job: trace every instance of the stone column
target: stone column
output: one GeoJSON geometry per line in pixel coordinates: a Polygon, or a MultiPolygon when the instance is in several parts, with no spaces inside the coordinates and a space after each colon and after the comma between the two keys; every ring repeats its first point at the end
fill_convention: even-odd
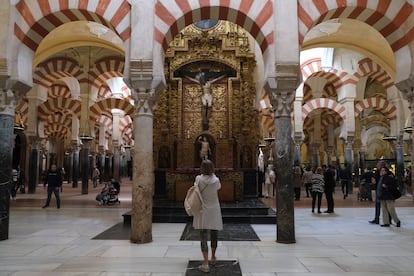
{"type": "Polygon", "coordinates": [[[79,165],[79,146],[78,141],[74,140],[72,142],[72,158],[73,162],[72,173],[72,186],[73,188],[77,188],[78,187],[79,165]]]}
{"type": "Polygon", "coordinates": [[[113,162],[113,168],[114,166],[113,174],[113,178],[117,181],[119,181],[120,177],[119,178],[119,173],[120,167],[119,169],[120,153],[119,148],[120,144],[119,142],[120,138],[119,121],[120,123],[121,111],[119,110],[112,110],[113,129],[112,130],[112,144],[114,157],[113,162]]]}
{"type": "Polygon", "coordinates": [[[136,102],[135,116],[133,121],[134,125],[134,135],[133,170],[132,206],[131,229],[131,242],[136,243],[147,243],[152,241],[152,211],[155,179],[154,172],[153,147],[153,109],[158,93],[164,90],[165,85],[161,77],[157,77],[153,75],[153,60],[130,60],[130,76],[125,80],[133,91],[133,95],[136,102]]]}
{"type": "MultiPolygon", "coordinates": [[[[353,141],[353,137],[348,137],[347,141],[345,143],[345,165],[346,163],[349,167],[352,173],[353,171],[353,153],[352,149],[353,141]]],[[[351,194],[353,193],[352,181],[348,182],[348,193],[351,194]]]]}
{"type": "Polygon", "coordinates": [[[93,138],[88,136],[83,136],[85,137],[81,137],[82,144],[82,156],[81,160],[82,172],[82,194],[88,194],[89,173],[89,167],[90,169],[89,160],[90,145],[93,138]]]}
{"type": "MultiPolygon", "coordinates": [[[[414,76],[412,75],[407,79],[396,84],[396,87],[401,91],[404,98],[408,101],[410,110],[411,112],[411,127],[414,127],[414,76]]],[[[411,173],[413,173],[414,171],[414,139],[411,139],[411,148],[412,146],[411,155],[411,173]]],[[[414,176],[412,176],[411,179],[411,184],[412,190],[414,187],[414,176]]]]}
{"type": "MultiPolygon", "coordinates": [[[[11,178],[14,130],[14,116],[17,103],[19,103],[21,98],[30,88],[26,85],[18,81],[9,80],[9,77],[0,74],[0,87],[2,90],[0,94],[0,175],[0,240],[4,240],[8,239],[9,233],[9,218],[10,198],[11,178]]],[[[0,64],[0,70],[3,74],[3,64],[0,64]]]]}
{"type": "Polygon", "coordinates": [[[328,165],[332,165],[332,161],[333,149],[335,147],[331,146],[327,146],[326,152],[327,154],[327,163],[328,165]]]}
{"type": "Polygon", "coordinates": [[[30,136],[29,138],[30,146],[31,150],[29,159],[28,186],[28,192],[29,194],[33,194],[36,192],[36,188],[39,177],[39,138],[37,137],[30,136]]]}
{"type": "Polygon", "coordinates": [[[365,160],[366,146],[361,146],[360,153],[359,151],[360,160],[360,164],[361,172],[363,173],[366,167],[365,160]]]}
{"type": "Polygon", "coordinates": [[[320,144],[318,143],[313,143],[311,144],[312,150],[312,162],[315,167],[319,167],[320,165],[320,144]]]}
{"type": "Polygon", "coordinates": [[[133,187],[132,216],[132,225],[131,242],[138,243],[146,243],[152,241],[152,199],[154,192],[154,179],[153,156],[153,95],[147,92],[138,91],[138,101],[136,107],[134,122],[134,135],[135,141],[133,161],[133,175],[134,183],[133,187]]]}
{"type": "Polygon", "coordinates": [[[98,148],[99,154],[98,168],[100,172],[100,183],[102,183],[104,179],[105,171],[105,151],[104,146],[100,145],[99,146],[98,148]]]}
{"type": "Polygon", "coordinates": [[[404,195],[406,186],[405,188],[403,181],[404,171],[404,156],[403,143],[402,136],[401,134],[395,142],[396,162],[396,178],[397,178],[400,189],[403,193],[404,195]]]}
{"type": "Polygon", "coordinates": [[[295,90],[298,84],[299,69],[299,65],[276,65],[276,78],[269,78],[265,88],[270,99],[274,110],[275,126],[276,131],[275,140],[275,146],[274,151],[276,174],[277,174],[276,193],[277,225],[277,242],[284,243],[295,243],[294,208],[293,200],[292,169],[293,165],[292,158],[292,136],[291,114],[293,107],[293,103],[295,95],[295,90]]]}
{"type": "Polygon", "coordinates": [[[113,155],[111,151],[107,151],[105,161],[105,170],[104,168],[105,173],[104,177],[104,181],[108,182],[113,176],[113,165],[112,167],[113,159],[113,155]]]}
{"type": "Polygon", "coordinates": [[[295,138],[295,142],[294,157],[294,165],[301,165],[301,147],[302,139],[300,138],[295,138]]]}
{"type": "Polygon", "coordinates": [[[114,141],[113,146],[113,178],[117,181],[121,180],[120,179],[120,173],[119,175],[120,169],[120,149],[118,143],[118,141],[114,141]]]}

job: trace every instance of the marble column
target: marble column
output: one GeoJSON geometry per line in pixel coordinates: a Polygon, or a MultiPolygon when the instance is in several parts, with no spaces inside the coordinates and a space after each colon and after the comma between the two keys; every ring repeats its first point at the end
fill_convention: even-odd
{"type": "Polygon", "coordinates": [[[332,160],[333,150],[333,146],[328,146],[326,151],[327,155],[327,163],[328,165],[332,165],[332,160]]]}
{"type": "MultiPolygon", "coordinates": [[[[401,92],[403,96],[408,102],[410,110],[411,120],[411,126],[413,129],[414,125],[414,78],[411,74],[410,78],[407,79],[396,84],[396,86],[401,92]]],[[[411,155],[411,173],[413,173],[414,171],[414,139],[411,139],[411,148],[412,146],[411,155]]],[[[414,187],[414,176],[412,176],[411,179],[411,189],[413,189],[414,187]]]]}
{"type": "Polygon", "coordinates": [[[299,65],[276,65],[276,78],[268,78],[265,88],[274,110],[275,126],[276,131],[275,135],[274,162],[277,176],[276,191],[277,232],[277,242],[282,243],[295,243],[294,209],[293,196],[292,174],[291,173],[293,165],[292,154],[292,134],[291,115],[295,93],[299,78],[299,65]]]}
{"type": "Polygon", "coordinates": [[[29,138],[31,150],[29,159],[28,186],[28,192],[29,194],[33,194],[36,192],[36,188],[39,177],[39,138],[34,136],[29,137],[29,138]]]}
{"type": "Polygon", "coordinates": [[[88,136],[84,136],[86,137],[81,137],[82,144],[82,156],[81,160],[82,172],[82,194],[88,194],[89,173],[90,167],[89,159],[90,145],[93,138],[88,136]]]}
{"type": "Polygon", "coordinates": [[[112,169],[114,167],[112,166],[113,154],[111,152],[107,152],[105,160],[105,170],[104,168],[105,173],[104,177],[104,181],[109,182],[113,175],[112,169]]]}
{"type": "Polygon", "coordinates": [[[353,161],[353,150],[352,152],[353,139],[349,137],[345,144],[345,163],[349,164],[351,167],[352,169],[353,161]]]}
{"type": "Polygon", "coordinates": [[[134,122],[134,136],[135,140],[133,162],[133,177],[134,181],[132,199],[132,222],[131,242],[136,243],[147,243],[152,241],[152,199],[154,192],[154,177],[153,152],[153,112],[154,98],[150,93],[142,92],[138,92],[138,99],[136,107],[134,122]]]}
{"type": "Polygon", "coordinates": [[[73,162],[72,171],[72,186],[73,188],[77,188],[78,187],[79,165],[79,146],[77,141],[72,141],[72,158],[73,162]]]}
{"type": "Polygon", "coordinates": [[[118,141],[114,141],[113,144],[113,178],[117,181],[121,180],[120,179],[120,173],[119,175],[120,167],[120,150],[119,146],[118,141]]]}
{"type": "Polygon", "coordinates": [[[312,162],[315,167],[319,167],[321,165],[320,162],[320,151],[319,153],[320,148],[320,144],[318,143],[314,143],[311,145],[312,149],[312,162]]]}
{"type": "Polygon", "coordinates": [[[400,191],[404,191],[405,192],[403,181],[404,171],[404,154],[403,145],[402,134],[396,142],[395,142],[396,162],[396,178],[397,178],[400,189],[400,191]]]}
{"type": "MultiPolygon", "coordinates": [[[[352,148],[353,142],[353,137],[348,137],[348,138],[345,144],[345,163],[346,165],[347,163],[352,173],[354,168],[353,163],[353,152],[352,148]]],[[[348,184],[348,193],[351,194],[353,193],[352,181],[349,181],[348,184]]]]}
{"type": "Polygon", "coordinates": [[[12,166],[13,136],[14,116],[0,113],[0,180],[0,240],[4,240],[8,239],[9,231],[9,218],[10,196],[11,174],[12,166]]]}
{"type": "Polygon", "coordinates": [[[363,173],[366,168],[365,160],[366,146],[362,146],[359,153],[360,160],[360,164],[361,172],[363,173]]]}
{"type": "Polygon", "coordinates": [[[105,158],[106,156],[105,151],[103,146],[99,145],[98,149],[99,153],[98,170],[99,168],[100,174],[100,182],[101,184],[104,180],[105,170],[105,158]]]}
{"type": "Polygon", "coordinates": [[[294,156],[294,165],[301,165],[301,147],[302,139],[295,139],[295,143],[294,156]]]}

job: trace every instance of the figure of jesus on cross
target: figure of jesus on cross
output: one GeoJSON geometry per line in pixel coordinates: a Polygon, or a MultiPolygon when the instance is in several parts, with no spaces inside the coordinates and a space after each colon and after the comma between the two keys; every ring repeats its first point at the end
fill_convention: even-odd
{"type": "Polygon", "coordinates": [[[216,78],[212,79],[211,80],[207,79],[205,72],[201,71],[194,77],[186,76],[186,78],[200,85],[202,89],[201,101],[202,103],[202,120],[203,130],[208,130],[209,122],[209,118],[211,114],[211,110],[213,102],[213,96],[211,92],[211,84],[225,77],[225,74],[222,75],[216,78]]]}

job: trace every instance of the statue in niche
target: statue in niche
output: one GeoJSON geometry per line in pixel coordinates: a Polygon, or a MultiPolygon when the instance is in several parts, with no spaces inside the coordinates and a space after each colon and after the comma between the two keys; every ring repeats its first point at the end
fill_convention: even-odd
{"type": "Polygon", "coordinates": [[[201,145],[200,152],[199,150],[200,155],[200,159],[203,160],[210,159],[211,154],[211,150],[209,142],[206,136],[201,135],[200,137],[199,135],[198,141],[201,145]]]}
{"type": "Polygon", "coordinates": [[[209,128],[209,119],[213,102],[213,96],[211,92],[211,84],[225,77],[226,73],[210,80],[206,75],[205,71],[200,71],[195,77],[185,76],[188,79],[200,85],[202,89],[201,101],[202,103],[202,122],[203,130],[208,130],[209,128]]]}

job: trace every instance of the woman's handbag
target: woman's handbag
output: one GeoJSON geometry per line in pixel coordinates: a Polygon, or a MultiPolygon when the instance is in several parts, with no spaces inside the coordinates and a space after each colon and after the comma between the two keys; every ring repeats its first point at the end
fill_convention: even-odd
{"type": "Polygon", "coordinates": [[[192,216],[196,213],[198,213],[202,211],[204,203],[203,200],[201,193],[205,188],[207,185],[204,187],[202,191],[200,191],[198,184],[199,183],[195,183],[193,186],[188,189],[186,196],[184,200],[184,205],[186,213],[190,216],[192,216]]]}

